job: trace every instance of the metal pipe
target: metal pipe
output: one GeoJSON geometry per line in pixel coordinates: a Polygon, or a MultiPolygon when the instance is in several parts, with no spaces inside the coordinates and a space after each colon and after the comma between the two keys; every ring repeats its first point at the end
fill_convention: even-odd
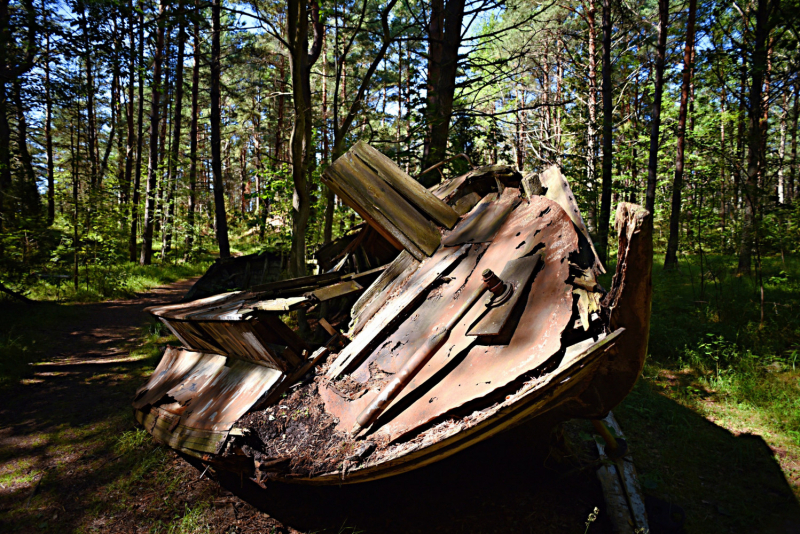
{"type": "Polygon", "coordinates": [[[363,429],[371,425],[377,418],[410,382],[422,368],[447,340],[452,330],[467,312],[487,289],[495,296],[501,295],[506,290],[506,285],[489,268],[482,272],[482,284],[473,293],[460,309],[440,331],[425,342],[402,367],[390,382],[384,387],[376,398],[359,415],[353,428],[350,433],[355,436],[363,429]]]}
{"type": "Polygon", "coordinates": [[[619,447],[616,439],[609,430],[602,420],[593,419],[591,422],[594,428],[605,442],[607,450],[607,455],[613,458],[619,447]]]}

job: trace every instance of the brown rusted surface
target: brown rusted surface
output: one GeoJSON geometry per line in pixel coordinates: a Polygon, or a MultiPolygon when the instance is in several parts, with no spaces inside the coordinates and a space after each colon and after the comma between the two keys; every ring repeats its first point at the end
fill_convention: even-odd
{"type": "Polygon", "coordinates": [[[467,243],[483,243],[491,241],[502,226],[508,216],[520,202],[519,190],[508,188],[498,196],[491,195],[486,197],[469,212],[462,219],[451,232],[446,233],[442,241],[443,246],[455,246],[467,243]]]}
{"type": "Polygon", "coordinates": [[[327,484],[365,481],[397,474],[431,463],[525,421],[598,416],[625,397],[638,377],[646,350],[650,298],[651,236],[648,215],[636,206],[622,205],[617,218],[621,238],[617,273],[606,299],[594,276],[599,267],[568,185],[557,168],[542,174],[542,185],[521,199],[519,173],[507,166],[484,166],[431,191],[455,212],[417,187],[406,187],[405,178],[371,149],[362,147],[368,162],[355,151],[341,160],[340,172],[328,174],[333,186],[348,191],[372,228],[328,253],[330,263],[370,271],[362,277],[335,273],[261,285],[262,291],[229,294],[178,307],[163,307],[155,312],[186,345],[224,356],[168,350],[159,373],[137,397],[136,419],[157,438],[226,470],[235,463],[237,472],[262,484],[274,480],[327,484]],[[368,236],[386,234],[406,249],[387,268],[376,270],[361,248],[368,236]],[[279,319],[280,312],[305,307],[317,336],[303,340],[279,319]],[[314,315],[331,303],[352,302],[350,331],[342,334],[347,315],[314,315]],[[360,425],[356,440],[349,434],[360,414],[360,425]],[[488,292],[482,274],[491,269],[501,278],[487,276],[488,292]],[[467,211],[450,230],[453,214],[467,211]],[[235,424],[232,414],[249,412],[235,424]],[[402,378],[402,388],[388,387],[402,378]],[[474,301],[480,287],[485,296],[474,301]],[[364,411],[371,404],[381,409],[364,411]]]}
{"type": "Polygon", "coordinates": [[[554,165],[549,168],[539,175],[539,184],[546,189],[545,196],[559,204],[569,216],[578,229],[585,238],[587,243],[591,250],[594,260],[593,270],[597,273],[606,273],[605,269],[600,260],[588,231],[568,182],[560,170],[558,166],[554,165]]]}
{"type": "Polygon", "coordinates": [[[381,341],[381,337],[398,322],[404,320],[416,303],[453,265],[457,263],[468,250],[470,246],[459,247],[441,248],[433,257],[422,263],[416,271],[411,275],[406,283],[396,290],[397,298],[387,301],[352,342],[339,355],[327,373],[330,378],[335,378],[361,362],[362,358],[368,354],[374,343],[381,341]]]}
{"type": "Polygon", "coordinates": [[[502,303],[495,299],[487,299],[484,305],[488,308],[485,314],[470,329],[467,333],[468,336],[497,336],[501,334],[512,316],[522,295],[530,279],[541,260],[539,253],[531,256],[526,256],[510,261],[506,266],[500,276],[510,292],[510,296],[502,303]]]}
{"type": "Polygon", "coordinates": [[[172,447],[217,453],[214,449],[220,442],[220,437],[229,431],[235,422],[243,415],[264,395],[280,382],[282,375],[279,371],[237,360],[231,360],[219,355],[199,353],[170,347],[146,384],[138,390],[133,405],[140,422],[149,422],[149,430],[172,447]]]}
{"type": "MultiPolygon", "coordinates": [[[[556,203],[538,196],[530,202],[520,205],[508,218],[489,246],[475,244],[465,259],[447,276],[448,282],[437,287],[415,311],[352,374],[353,379],[364,382],[370,381],[372,366],[388,375],[396,373],[407,358],[440,329],[460,307],[460,303],[481,284],[480,272],[487,268],[501,272],[508,261],[537,250],[545,257],[544,266],[533,281],[519,322],[527,327],[517,329],[507,345],[473,346],[477,339],[466,335],[467,330],[486,311],[485,307],[473,307],[454,328],[449,340],[431,359],[375,424],[378,433],[394,439],[446,413],[508,385],[519,377],[539,367],[559,351],[561,344],[561,335],[572,315],[572,287],[566,283],[569,273],[568,256],[578,248],[578,238],[570,219],[556,203]]],[[[346,403],[328,407],[342,422],[353,420],[346,403]]],[[[376,397],[379,391],[371,390],[365,397],[376,397]]]]}
{"type": "Polygon", "coordinates": [[[491,192],[496,192],[498,182],[505,187],[518,188],[522,176],[515,168],[502,164],[497,164],[480,167],[460,176],[446,180],[431,189],[433,194],[452,206],[459,198],[472,193],[477,193],[481,198],[491,192]]]}
{"type": "Polygon", "coordinates": [[[641,374],[647,353],[652,293],[652,221],[650,213],[639,205],[621,202],[618,207],[616,217],[616,227],[619,237],[619,247],[616,270],[611,287],[602,304],[607,311],[609,328],[625,328],[627,332],[625,339],[620,341],[609,354],[585,393],[565,406],[564,411],[573,416],[589,418],[603,418],[626,397],[641,374]]]}

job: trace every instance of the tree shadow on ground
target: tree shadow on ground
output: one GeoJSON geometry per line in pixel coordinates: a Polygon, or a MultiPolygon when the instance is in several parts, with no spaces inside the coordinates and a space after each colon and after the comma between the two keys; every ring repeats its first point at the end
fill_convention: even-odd
{"type": "MultiPolygon", "coordinates": [[[[236,476],[218,475],[223,487],[285,524],[303,530],[322,532],[342,532],[342,526],[364,533],[490,532],[585,533],[587,516],[596,505],[600,509],[599,520],[589,527],[591,533],[611,532],[600,487],[594,474],[598,464],[592,461],[593,442],[583,441],[591,427],[584,421],[572,421],[562,427],[564,439],[553,439],[538,426],[522,427],[493,438],[435,464],[391,478],[360,484],[329,487],[269,483],[266,490],[236,476]]],[[[683,507],[686,513],[686,532],[737,532],[800,533],[800,505],[767,443],[759,436],[747,434],[735,435],[693,411],[659,394],[641,392],[651,386],[642,383],[617,412],[647,494],[683,507]]],[[[651,534],[669,532],[665,523],[653,519],[651,534]]]]}

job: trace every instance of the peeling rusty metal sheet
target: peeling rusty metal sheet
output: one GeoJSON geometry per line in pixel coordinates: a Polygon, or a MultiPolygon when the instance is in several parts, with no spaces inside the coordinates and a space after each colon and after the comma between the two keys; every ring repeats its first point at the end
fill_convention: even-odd
{"type": "Polygon", "coordinates": [[[289,372],[300,364],[303,351],[308,351],[309,347],[290,329],[275,316],[264,315],[239,321],[224,321],[218,320],[208,321],[176,320],[160,317],[161,321],[170,329],[187,349],[203,352],[212,352],[289,372]]]}
{"type": "Polygon", "coordinates": [[[283,374],[276,370],[238,360],[231,360],[220,355],[199,353],[170,347],[146,384],[138,390],[133,405],[137,413],[137,419],[158,438],[176,448],[185,448],[209,452],[219,452],[214,450],[239,418],[280,382],[283,374]]]}
{"type": "Polygon", "coordinates": [[[467,243],[480,243],[492,241],[508,216],[521,201],[518,190],[509,188],[498,196],[493,194],[486,197],[473,208],[456,226],[453,231],[445,234],[441,243],[445,246],[455,246],[467,243]]]}
{"type": "Polygon", "coordinates": [[[499,336],[516,310],[516,306],[523,294],[531,277],[542,259],[538,253],[531,256],[524,256],[508,262],[499,277],[504,282],[510,286],[512,292],[508,301],[496,307],[489,307],[492,301],[488,299],[485,305],[489,308],[484,315],[467,332],[466,336],[499,336]]]}
{"type": "Polygon", "coordinates": [[[565,211],[576,226],[586,239],[594,256],[596,270],[600,273],[606,273],[605,269],[594,247],[592,239],[584,222],[576,201],[570,187],[568,182],[561,172],[558,166],[553,165],[542,173],[539,177],[540,184],[547,189],[545,196],[560,205],[565,211]]]}
{"type": "Polygon", "coordinates": [[[475,271],[478,261],[487,248],[485,244],[467,245],[468,252],[455,268],[450,271],[416,308],[408,319],[386,338],[350,376],[358,382],[365,383],[371,378],[373,361],[380,371],[391,374],[396,373],[404,363],[407,358],[423,346],[437,325],[446,323],[447,318],[453,314],[471,294],[465,286],[469,279],[480,279],[480,272],[475,271]]]}
{"type": "Polygon", "coordinates": [[[352,307],[352,327],[353,335],[357,335],[369,320],[382,306],[391,295],[418,269],[420,262],[406,251],[402,251],[398,256],[360,297],[352,307]]]}
{"type": "Polygon", "coordinates": [[[441,248],[433,257],[422,263],[406,283],[397,289],[397,297],[389,301],[378,311],[355,339],[340,353],[327,373],[328,378],[335,378],[355,364],[367,353],[374,342],[388,332],[396,322],[401,321],[409,309],[413,307],[419,297],[423,294],[468,251],[469,246],[458,248],[441,248]]]}
{"type": "MultiPolygon", "coordinates": [[[[566,283],[569,276],[568,256],[578,248],[578,236],[568,215],[555,203],[543,197],[536,197],[529,203],[522,204],[510,215],[485,252],[481,253],[477,263],[470,264],[470,255],[449,276],[454,278],[444,286],[440,301],[430,297],[392,334],[390,343],[381,343],[377,350],[382,354],[370,357],[352,374],[362,379],[369,375],[372,360],[387,374],[395,372],[414,351],[414,345],[433,335],[459,307],[458,299],[471,293],[481,283],[480,276],[468,276],[488,268],[500,273],[508,261],[538,251],[545,261],[531,284],[519,322],[525,328],[516,328],[507,345],[475,345],[478,338],[466,335],[467,330],[486,311],[484,306],[476,306],[465,315],[452,332],[450,338],[374,425],[379,434],[395,439],[455,409],[508,385],[521,376],[540,367],[561,350],[561,334],[567,327],[572,316],[572,286],[566,283]],[[408,343],[396,357],[389,356],[395,343],[408,343]],[[448,288],[460,288],[459,294],[447,293],[448,288]],[[435,310],[432,320],[426,317],[435,310]]],[[[342,421],[354,419],[361,404],[365,405],[377,395],[379,389],[372,389],[356,402],[334,402],[325,407],[342,421]]]]}

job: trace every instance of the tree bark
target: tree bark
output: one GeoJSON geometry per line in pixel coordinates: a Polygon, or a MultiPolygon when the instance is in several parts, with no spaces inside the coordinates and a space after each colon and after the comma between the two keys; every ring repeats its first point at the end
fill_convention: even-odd
{"type": "Polygon", "coordinates": [[[591,235],[595,236],[597,229],[597,206],[596,183],[596,134],[597,130],[596,107],[597,90],[596,31],[596,10],[594,0],[589,0],[584,6],[585,18],[588,28],[588,82],[587,109],[588,115],[587,134],[586,178],[589,206],[586,223],[587,228],[591,235]]]}
{"type": "Polygon", "coordinates": [[[780,122],[780,136],[778,156],[779,160],[778,173],[777,193],[778,205],[784,204],[786,200],[786,194],[785,173],[784,169],[785,161],[786,135],[787,128],[788,100],[788,88],[785,87],[782,93],[782,100],[780,122]]]}
{"type": "MultiPolygon", "coordinates": [[[[49,226],[53,224],[55,216],[55,196],[54,173],[53,145],[52,138],[52,102],[50,76],[50,33],[48,30],[45,36],[46,56],[44,63],[45,84],[45,122],[44,127],[48,190],[47,191],[47,201],[48,205],[47,214],[47,225],[49,226]]],[[[44,25],[46,29],[48,25],[47,17],[48,13],[43,1],[44,25]]]]}
{"type": "Polygon", "coordinates": [[[216,235],[221,259],[230,257],[230,249],[228,236],[221,154],[221,136],[220,79],[221,73],[220,54],[221,24],[220,20],[221,10],[221,0],[213,0],[211,5],[212,17],[211,77],[211,89],[210,93],[211,107],[210,113],[212,166],[216,224],[216,235]]]}
{"type": "MultiPolygon", "coordinates": [[[[427,95],[427,102],[425,114],[427,123],[427,133],[423,149],[423,160],[422,169],[426,169],[446,158],[449,128],[452,115],[460,45],[462,40],[462,25],[466,0],[432,0],[429,28],[427,95]]],[[[418,178],[425,187],[430,187],[439,182],[439,173],[434,171],[418,178]]]]}
{"type": "Polygon", "coordinates": [[[21,83],[18,78],[13,84],[14,100],[17,122],[17,144],[20,155],[20,159],[25,178],[24,185],[24,193],[27,201],[28,207],[32,207],[38,203],[38,190],[36,186],[36,177],[32,162],[32,157],[28,148],[27,137],[27,123],[24,111],[24,107],[21,95],[21,83]],[[30,195],[36,195],[29,198],[26,198],[30,195]]]}
{"type": "Polygon", "coordinates": [[[292,248],[290,260],[290,273],[294,276],[304,276],[306,272],[306,232],[310,209],[310,197],[307,180],[307,169],[313,155],[312,132],[312,111],[310,81],[310,72],[312,66],[320,54],[325,27],[319,22],[319,7],[315,0],[288,0],[287,37],[290,47],[290,68],[292,83],[294,118],[290,144],[292,165],[293,191],[292,216],[292,248]],[[313,42],[311,52],[308,48],[309,14],[313,21],[313,42]]]}
{"type": "Polygon", "coordinates": [[[168,161],[166,203],[164,207],[165,213],[162,234],[162,258],[165,258],[171,252],[174,232],[175,206],[175,194],[177,186],[177,173],[181,142],[183,90],[184,51],[186,39],[186,15],[183,1],[178,4],[178,12],[179,22],[174,89],[173,128],[171,150],[168,161]]]}
{"type": "MultiPolygon", "coordinates": [[[[187,260],[191,255],[194,242],[195,226],[196,196],[197,166],[198,130],[199,108],[199,88],[201,48],[199,17],[195,16],[193,24],[193,62],[191,96],[191,115],[189,136],[190,140],[190,152],[189,156],[190,162],[188,178],[189,195],[187,209],[187,228],[185,242],[187,260]]],[[[197,7],[197,0],[195,0],[195,7],[197,7]]]]}
{"type": "Polygon", "coordinates": [[[88,23],[90,17],[87,15],[85,2],[79,0],[77,4],[77,9],[80,14],[79,23],[81,29],[84,49],[83,52],[86,74],[87,92],[87,151],[89,156],[90,166],[90,182],[92,189],[96,189],[99,185],[98,180],[98,167],[97,139],[95,107],[92,52],[93,48],[90,42],[88,23]]]}
{"type": "Polygon", "coordinates": [[[602,69],[603,130],[603,147],[601,205],[598,226],[598,235],[599,243],[598,252],[602,262],[606,264],[608,249],[608,237],[612,187],[612,159],[613,93],[611,83],[611,33],[612,29],[611,12],[611,0],[602,0],[603,4],[602,14],[603,44],[602,69]]]}
{"type": "Polygon", "coordinates": [[[791,119],[791,153],[789,166],[788,189],[788,193],[787,197],[791,203],[797,198],[798,189],[797,184],[797,144],[798,116],[800,113],[800,106],[798,100],[798,96],[800,96],[800,81],[795,81],[793,89],[793,107],[791,119]]]}
{"type": "Polygon", "coordinates": [[[655,83],[652,108],[650,142],[648,160],[648,172],[645,207],[651,214],[650,222],[653,220],[655,197],[658,176],[657,172],[662,100],[663,92],[663,79],[668,31],[669,15],[669,0],[659,0],[659,32],[656,50],[655,75],[655,83]]]}
{"type": "MultiPolygon", "coordinates": [[[[323,148],[322,160],[323,164],[329,163],[329,143],[328,120],[328,89],[327,82],[328,72],[327,49],[327,41],[323,41],[322,64],[323,73],[322,88],[322,126],[321,130],[322,134],[323,148]]],[[[325,193],[326,205],[324,218],[323,235],[323,245],[332,242],[332,231],[335,208],[335,195],[331,189],[325,186],[325,193]]]]}
{"type": "MultiPolygon", "coordinates": [[[[131,227],[129,239],[129,255],[130,261],[136,261],[137,255],[138,213],[140,198],[141,167],[143,150],[144,93],[144,8],[142,4],[143,0],[139,0],[138,9],[138,25],[139,31],[138,54],[138,68],[139,72],[137,122],[135,171],[133,177],[133,187],[131,207],[131,227]]],[[[131,16],[131,67],[134,67],[134,37],[133,10],[131,16]]]]}
{"type": "Polygon", "coordinates": [[[676,268],[680,226],[681,200],[685,159],[686,135],[686,126],[693,66],[693,55],[695,36],[696,0],[689,0],[689,7],[686,38],[684,53],[681,95],[678,122],[675,172],[673,182],[671,210],[669,228],[669,235],[664,265],[666,269],[676,268]]]}
{"type": "Polygon", "coordinates": [[[142,244],[140,255],[140,265],[149,265],[152,260],[152,247],[155,204],[155,199],[157,184],[160,114],[161,72],[164,43],[165,24],[164,17],[165,10],[163,0],[159,4],[156,44],[153,62],[153,77],[151,98],[150,135],[148,175],[147,181],[142,244]]]}
{"type": "Polygon", "coordinates": [[[761,123],[763,116],[763,86],[768,64],[768,55],[769,21],[773,5],[770,0],[758,0],[756,8],[755,37],[751,68],[751,84],[749,94],[748,116],[749,130],[747,138],[748,149],[747,168],[747,176],[744,185],[744,217],[737,270],[738,274],[745,274],[751,271],[753,241],[756,228],[756,215],[759,193],[759,177],[763,164],[763,134],[761,123]]]}
{"type": "Polygon", "coordinates": [[[125,165],[123,182],[126,192],[124,200],[126,204],[124,226],[127,226],[127,215],[133,216],[134,208],[131,195],[133,167],[135,158],[135,125],[134,112],[136,57],[136,51],[134,35],[134,15],[133,0],[129,0],[128,4],[129,16],[129,38],[130,42],[129,55],[129,76],[127,92],[126,115],[126,121],[127,137],[125,151],[125,165]]]}

